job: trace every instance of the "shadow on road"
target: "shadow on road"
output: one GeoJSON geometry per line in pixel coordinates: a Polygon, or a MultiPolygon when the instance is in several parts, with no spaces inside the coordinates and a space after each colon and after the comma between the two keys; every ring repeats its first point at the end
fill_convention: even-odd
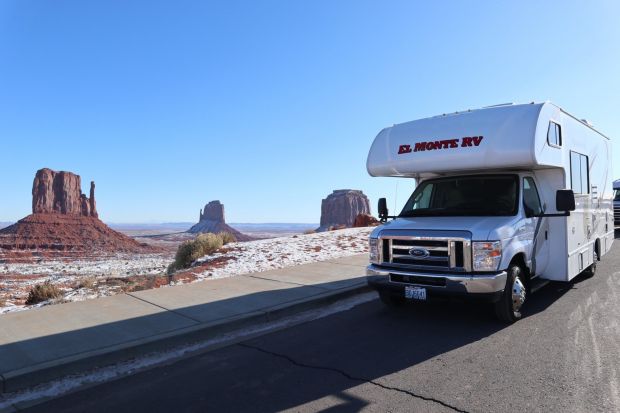
{"type": "MultiPolygon", "coordinates": [[[[251,340],[245,343],[180,361],[172,365],[157,368],[54,400],[42,407],[44,411],[192,411],[278,411],[297,408],[324,399],[338,400],[336,407],[329,403],[328,411],[358,412],[368,404],[368,398],[352,394],[352,389],[431,360],[441,369],[441,355],[492,336],[508,326],[496,320],[490,304],[443,300],[411,305],[397,310],[386,309],[378,300],[338,314],[251,340]]],[[[43,337],[28,343],[16,343],[16,351],[24,345],[45,347],[48,341],[96,340],[107,334],[130,330],[136,322],[158,323],[163,315],[154,315],[66,333],[61,337],[43,337]]],[[[580,275],[573,283],[551,283],[531,295],[524,310],[525,319],[546,310],[582,279],[580,275]]],[[[283,292],[269,291],[226,300],[231,307],[272,299],[283,292]]],[[[216,309],[212,304],[179,309],[185,313],[200,314],[216,309]]],[[[302,292],[309,287],[298,287],[302,292]]]]}
{"type": "MultiPolygon", "coordinates": [[[[337,408],[330,402],[328,411],[357,412],[368,404],[368,399],[351,393],[351,389],[432,359],[441,361],[436,357],[488,337],[507,326],[495,320],[489,304],[442,301],[409,306],[396,310],[388,310],[377,300],[348,311],[255,339],[244,343],[147,371],[54,400],[33,410],[43,411],[205,411],[277,411],[294,408],[325,399],[337,400],[337,408]]],[[[557,284],[550,284],[533,295],[525,312],[525,318],[542,311],[562,296],[568,290],[559,288],[557,284]]],[[[65,335],[64,340],[87,339],[91,332],[77,331],[65,335]]],[[[28,344],[42,347],[50,336],[28,344]]],[[[130,322],[126,321],[122,327],[130,329],[130,322]]],[[[107,325],[96,330],[115,327],[107,325]]]]}

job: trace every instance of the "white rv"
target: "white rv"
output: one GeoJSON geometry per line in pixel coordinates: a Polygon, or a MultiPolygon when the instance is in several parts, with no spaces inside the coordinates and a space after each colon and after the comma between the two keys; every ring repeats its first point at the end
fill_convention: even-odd
{"type": "Polygon", "coordinates": [[[367,159],[367,170],[371,176],[414,178],[417,182],[416,189],[397,216],[388,216],[385,198],[379,200],[379,214],[384,224],[376,228],[370,236],[370,264],[367,271],[369,285],[378,290],[385,304],[396,305],[408,300],[423,300],[436,295],[456,295],[493,301],[497,317],[511,323],[521,318],[521,309],[531,291],[544,280],[569,281],[582,272],[593,276],[598,261],[608,252],[614,239],[614,225],[611,162],[611,140],[585,121],[579,120],[552,103],[546,102],[541,104],[502,105],[438,116],[396,125],[382,130],[374,140],[367,159]]]}

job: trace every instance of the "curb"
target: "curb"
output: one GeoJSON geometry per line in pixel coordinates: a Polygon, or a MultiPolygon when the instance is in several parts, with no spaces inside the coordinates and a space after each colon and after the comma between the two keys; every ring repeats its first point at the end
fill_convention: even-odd
{"type": "Polygon", "coordinates": [[[229,333],[242,328],[260,323],[272,322],[299,313],[330,304],[349,297],[372,290],[364,282],[363,284],[325,292],[302,300],[294,301],[214,323],[204,323],[171,332],[155,335],[149,337],[67,357],[8,373],[0,376],[0,394],[22,390],[73,374],[77,374],[91,369],[121,362],[152,352],[163,351],[193,341],[199,341],[219,335],[229,333]]]}

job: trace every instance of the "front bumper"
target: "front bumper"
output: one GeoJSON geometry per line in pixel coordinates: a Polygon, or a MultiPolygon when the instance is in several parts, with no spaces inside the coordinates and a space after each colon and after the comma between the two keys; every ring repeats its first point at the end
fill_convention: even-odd
{"type": "Polygon", "coordinates": [[[406,286],[418,286],[426,288],[428,296],[460,296],[465,298],[482,299],[486,301],[498,301],[506,286],[507,273],[505,271],[491,274],[476,274],[432,273],[434,274],[406,271],[372,265],[367,266],[367,282],[372,288],[402,297],[406,286]]]}

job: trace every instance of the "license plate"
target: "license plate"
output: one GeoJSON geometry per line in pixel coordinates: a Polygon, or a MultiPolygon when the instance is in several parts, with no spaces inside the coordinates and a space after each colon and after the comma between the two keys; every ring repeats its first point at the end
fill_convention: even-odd
{"type": "Polygon", "coordinates": [[[420,300],[425,301],[426,299],[426,290],[427,289],[419,287],[407,286],[405,288],[405,298],[415,300],[420,300]]]}

